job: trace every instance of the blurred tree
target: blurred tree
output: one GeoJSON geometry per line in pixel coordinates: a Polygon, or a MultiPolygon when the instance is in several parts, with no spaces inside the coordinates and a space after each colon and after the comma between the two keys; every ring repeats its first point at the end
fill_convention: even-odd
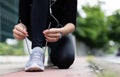
{"type": "Polygon", "coordinates": [[[118,42],[120,42],[120,10],[116,10],[110,17],[109,15],[107,19],[108,19],[109,30],[108,31],[108,35],[111,40],[118,42]]]}
{"type": "Polygon", "coordinates": [[[100,5],[94,6],[92,7],[88,5],[87,6],[83,6],[83,11],[85,12],[86,16],[84,19],[83,17],[79,15],[77,18],[77,27],[75,32],[74,33],[77,39],[81,41],[83,41],[89,46],[92,48],[99,48],[103,47],[106,43],[108,43],[109,40],[108,39],[107,33],[108,29],[107,21],[105,15],[103,11],[101,10],[100,5]]]}

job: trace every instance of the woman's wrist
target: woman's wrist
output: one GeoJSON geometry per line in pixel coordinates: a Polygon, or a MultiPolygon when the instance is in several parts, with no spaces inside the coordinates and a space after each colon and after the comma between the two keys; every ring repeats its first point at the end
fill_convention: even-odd
{"type": "Polygon", "coordinates": [[[64,36],[68,34],[73,32],[75,29],[75,25],[71,23],[66,24],[64,27],[60,28],[60,30],[59,30],[62,36],[64,36]]]}

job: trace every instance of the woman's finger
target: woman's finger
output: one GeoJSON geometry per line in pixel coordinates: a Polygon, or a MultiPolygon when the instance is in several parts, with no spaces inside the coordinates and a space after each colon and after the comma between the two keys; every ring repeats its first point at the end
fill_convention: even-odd
{"type": "Polygon", "coordinates": [[[23,33],[15,29],[14,28],[13,33],[22,37],[25,37],[27,35],[23,33]]]}
{"type": "Polygon", "coordinates": [[[22,33],[27,35],[26,27],[25,29],[23,24],[19,24],[15,26],[15,29],[22,33]]]}
{"type": "Polygon", "coordinates": [[[53,38],[46,36],[46,40],[49,42],[56,42],[60,39],[58,38],[53,38]]]}
{"type": "Polygon", "coordinates": [[[51,37],[59,38],[60,37],[60,33],[55,33],[53,34],[46,34],[46,36],[51,37]]]}
{"type": "Polygon", "coordinates": [[[26,37],[22,37],[16,34],[13,34],[14,38],[18,40],[22,40],[26,37]]]}
{"type": "Polygon", "coordinates": [[[50,34],[59,33],[61,31],[57,28],[50,28],[52,29],[46,30],[42,33],[46,34],[50,34]]]}

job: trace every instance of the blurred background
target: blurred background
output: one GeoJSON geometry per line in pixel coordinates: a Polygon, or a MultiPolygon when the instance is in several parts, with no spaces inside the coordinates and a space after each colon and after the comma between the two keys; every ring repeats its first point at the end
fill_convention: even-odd
{"type": "Polygon", "coordinates": [[[110,0],[78,0],[78,8],[77,23],[77,27],[75,33],[74,31],[75,38],[76,36],[77,46],[78,54],[92,54],[100,56],[107,54],[112,54],[119,55],[119,51],[120,43],[119,45],[120,39],[119,40],[120,32],[120,20],[119,22],[120,14],[120,6],[119,4],[120,0],[114,0],[116,1],[110,0]]]}
{"type": "Polygon", "coordinates": [[[23,46],[23,42],[18,41],[13,38],[12,30],[15,24],[17,24],[18,18],[18,4],[19,0],[0,0],[0,54],[1,56],[6,55],[24,55],[23,46]]]}
{"type": "MultiPolygon", "coordinates": [[[[82,0],[78,0],[78,5],[77,22],[77,26],[76,30],[73,34],[76,39],[75,42],[76,47],[77,55],[83,55],[81,56],[88,55],[93,55],[102,56],[108,54],[112,54],[119,55],[120,49],[120,38],[119,40],[120,34],[120,4],[119,6],[120,0],[82,0]]],[[[14,39],[12,34],[12,30],[15,24],[17,24],[18,18],[18,4],[19,0],[0,0],[0,55],[25,55],[23,43],[22,41],[18,41],[14,39]]]]}

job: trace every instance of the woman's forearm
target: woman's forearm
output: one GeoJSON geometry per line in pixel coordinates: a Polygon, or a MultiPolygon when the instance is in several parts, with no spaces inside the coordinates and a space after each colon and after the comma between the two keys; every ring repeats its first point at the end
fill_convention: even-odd
{"type": "Polygon", "coordinates": [[[60,32],[61,32],[63,36],[73,32],[75,29],[75,25],[71,23],[69,23],[64,26],[65,27],[60,28],[60,32]]]}

